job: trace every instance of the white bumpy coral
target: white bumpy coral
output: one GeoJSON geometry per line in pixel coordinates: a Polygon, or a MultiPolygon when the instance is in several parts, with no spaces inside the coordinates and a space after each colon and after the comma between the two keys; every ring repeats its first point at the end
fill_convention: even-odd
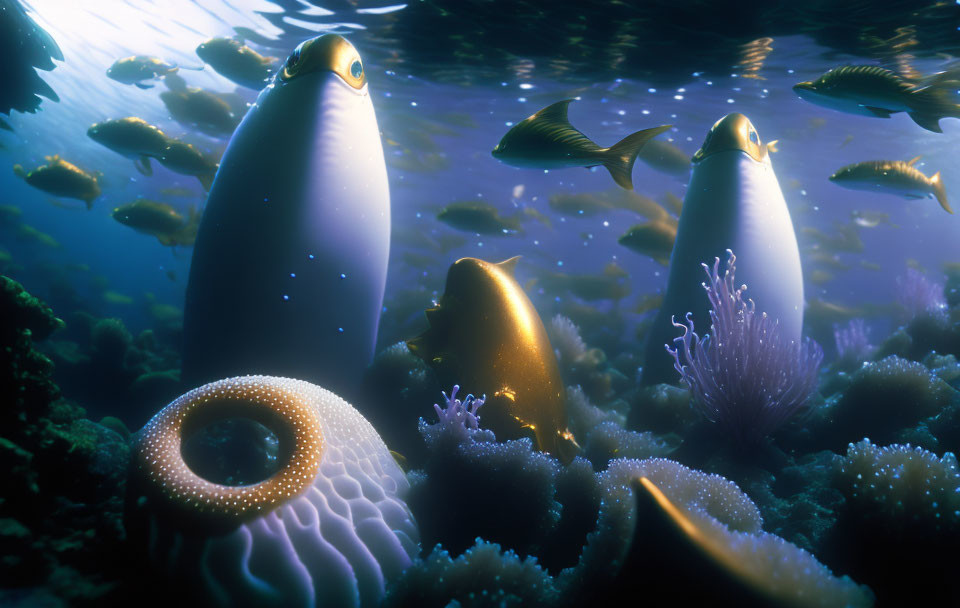
{"type": "Polygon", "coordinates": [[[158,413],[137,435],[138,469],[134,478],[144,490],[133,515],[145,520],[150,555],[162,572],[195,589],[206,606],[376,606],[382,600],[387,582],[402,573],[419,551],[419,530],[405,502],[408,480],[373,427],[349,403],[323,388],[298,380],[261,376],[249,376],[216,381],[187,393],[158,413]],[[245,416],[261,421],[280,437],[281,468],[268,479],[248,486],[222,486],[200,478],[184,464],[179,448],[189,433],[222,418],[245,416]]]}

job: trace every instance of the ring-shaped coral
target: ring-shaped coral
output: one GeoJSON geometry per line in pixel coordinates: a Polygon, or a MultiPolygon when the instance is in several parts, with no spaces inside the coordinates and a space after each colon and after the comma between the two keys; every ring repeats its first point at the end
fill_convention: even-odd
{"type": "Polygon", "coordinates": [[[135,437],[136,467],[130,479],[126,527],[133,546],[140,547],[154,564],[157,581],[173,581],[159,590],[176,589],[188,603],[209,606],[344,606],[375,607],[383,599],[388,581],[398,576],[419,552],[419,531],[405,500],[410,483],[375,429],[354,407],[331,392],[304,381],[264,376],[247,376],[217,381],[188,392],[159,412],[135,437]],[[183,441],[214,422],[235,417],[250,418],[265,425],[279,438],[279,470],[265,480],[251,485],[230,486],[213,483],[191,470],[180,453],[183,441]]]}
{"type": "Polygon", "coordinates": [[[242,521],[275,508],[288,499],[301,493],[317,475],[324,444],[324,438],[319,412],[311,405],[309,396],[296,384],[281,385],[250,381],[246,378],[236,378],[203,386],[180,397],[148,422],[141,433],[138,449],[139,464],[159,491],[177,506],[196,510],[201,513],[218,513],[242,521]],[[200,477],[189,468],[182,455],[182,445],[194,434],[207,426],[231,418],[248,418],[259,422],[277,435],[282,466],[274,475],[256,484],[235,486],[217,484],[200,477]]]}

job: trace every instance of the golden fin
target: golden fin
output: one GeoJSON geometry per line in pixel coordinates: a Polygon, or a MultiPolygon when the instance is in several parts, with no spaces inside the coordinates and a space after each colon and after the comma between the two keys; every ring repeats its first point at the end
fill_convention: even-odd
{"type": "Polygon", "coordinates": [[[538,282],[538,278],[530,278],[523,286],[524,291],[528,292],[532,291],[538,282]]]}
{"type": "Polygon", "coordinates": [[[531,118],[538,121],[544,121],[564,123],[569,124],[568,115],[568,105],[576,99],[567,99],[562,101],[552,104],[536,112],[531,118]]]}
{"type": "Polygon", "coordinates": [[[663,126],[647,129],[631,134],[609,148],[602,151],[602,163],[607,169],[616,183],[626,190],[633,190],[632,175],[632,170],[639,152],[650,139],[670,129],[673,125],[663,125],[663,126]]]}
{"type": "Polygon", "coordinates": [[[22,178],[26,178],[27,174],[26,172],[20,164],[13,164],[13,171],[16,176],[22,178]]]}
{"type": "Polygon", "coordinates": [[[949,213],[954,214],[948,202],[944,185],[941,179],[940,172],[936,172],[929,180],[932,186],[934,195],[941,206],[945,210],[949,213]]]}
{"type": "Polygon", "coordinates": [[[496,264],[500,268],[504,270],[508,275],[513,276],[515,271],[516,266],[518,262],[522,256],[518,255],[496,264]]]}
{"type": "Polygon", "coordinates": [[[779,150],[776,145],[780,140],[773,140],[766,143],[765,146],[767,153],[777,153],[779,150]]]}
{"type": "Polygon", "coordinates": [[[923,156],[919,155],[915,157],[906,162],[907,166],[912,166],[922,158],[922,157],[923,156]]]}

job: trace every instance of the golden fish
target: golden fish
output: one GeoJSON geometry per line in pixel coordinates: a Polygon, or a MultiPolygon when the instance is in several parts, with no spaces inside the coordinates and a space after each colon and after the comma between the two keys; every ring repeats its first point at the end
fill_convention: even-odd
{"type": "Polygon", "coordinates": [[[49,194],[81,200],[86,203],[87,209],[91,209],[93,200],[100,196],[101,192],[97,176],[81,169],[75,165],[62,159],[57,155],[46,157],[48,164],[27,172],[18,164],[13,166],[14,173],[25,180],[31,186],[49,194]]]}
{"type": "Polygon", "coordinates": [[[883,192],[902,196],[910,199],[935,198],[946,212],[953,213],[948,201],[945,189],[939,171],[929,178],[913,166],[920,158],[919,156],[907,161],[890,161],[886,160],[861,162],[843,167],[829,177],[830,181],[846,188],[874,192],[883,192]]]}
{"type": "Polygon", "coordinates": [[[250,47],[238,40],[225,38],[213,38],[202,43],[196,48],[196,52],[199,57],[213,68],[216,72],[239,85],[258,90],[266,86],[273,73],[277,58],[262,56],[250,47]]]}
{"type": "Polygon", "coordinates": [[[461,258],[450,267],[447,277],[445,291],[437,306],[425,311],[431,327],[418,337],[407,342],[408,348],[434,368],[444,384],[460,384],[465,393],[487,394],[487,401],[480,413],[482,426],[491,429],[501,440],[531,435],[540,450],[550,453],[569,463],[579,447],[567,427],[565,389],[554,353],[541,319],[513,275],[518,257],[496,264],[473,258],[461,258]]]}

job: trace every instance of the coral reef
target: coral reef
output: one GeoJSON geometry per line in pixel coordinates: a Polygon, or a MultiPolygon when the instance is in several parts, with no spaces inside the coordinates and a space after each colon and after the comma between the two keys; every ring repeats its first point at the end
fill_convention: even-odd
{"type": "Polygon", "coordinates": [[[400,453],[414,466],[418,466],[427,458],[426,448],[415,423],[420,417],[429,416],[431,412],[430,404],[441,387],[434,371],[419,357],[410,352],[405,342],[399,342],[388,347],[377,354],[364,377],[364,393],[355,406],[376,427],[386,444],[392,449],[400,453]],[[387,402],[390,406],[384,407],[387,402]]]}
{"type": "Polygon", "coordinates": [[[438,545],[429,555],[406,570],[391,590],[384,604],[387,607],[421,606],[426,608],[456,605],[466,608],[497,607],[541,607],[557,605],[561,597],[552,577],[539,565],[535,557],[520,558],[512,551],[502,551],[499,545],[478,539],[473,546],[454,559],[438,545]]]}
{"type": "Polygon", "coordinates": [[[947,318],[947,303],[944,294],[944,285],[930,280],[921,272],[915,268],[909,267],[905,275],[897,278],[897,300],[904,313],[906,320],[912,320],[926,316],[945,322],[947,318]]]}
{"type": "Polygon", "coordinates": [[[881,443],[886,443],[895,439],[900,431],[939,414],[949,405],[958,401],[960,394],[920,363],[893,356],[866,364],[852,376],[849,387],[843,392],[831,398],[810,420],[811,433],[820,445],[837,449],[851,441],[866,437],[881,443]]]}
{"type": "Polygon", "coordinates": [[[946,572],[954,570],[957,564],[956,547],[960,537],[960,473],[955,455],[948,452],[940,458],[928,451],[908,445],[879,446],[866,440],[850,445],[845,456],[835,456],[833,485],[843,493],[845,499],[827,549],[831,557],[873,588],[885,604],[898,605],[923,600],[932,604],[951,605],[960,600],[960,590],[946,572]]]}
{"type": "Polygon", "coordinates": [[[847,577],[835,578],[830,570],[805,551],[769,533],[737,532],[702,511],[690,509],[671,499],[650,479],[643,477],[631,483],[636,505],[637,521],[629,555],[623,567],[623,573],[612,586],[618,594],[632,594],[664,580],[671,580],[671,601],[679,605],[706,605],[719,596],[732,606],[873,606],[873,596],[868,588],[859,586],[847,577]],[[658,547],[658,552],[644,551],[641,547],[658,547]]]}
{"type": "Polygon", "coordinates": [[[851,319],[845,326],[834,325],[834,336],[837,355],[834,365],[840,370],[849,372],[855,370],[865,361],[869,358],[874,347],[869,342],[869,330],[863,318],[851,319]]]}
{"type": "Polygon", "coordinates": [[[56,365],[54,378],[64,391],[83,405],[91,414],[98,417],[112,416],[121,420],[130,428],[138,428],[158,410],[180,394],[179,354],[172,345],[161,341],[153,330],[145,330],[135,337],[127,329],[123,321],[113,318],[99,319],[83,312],[77,312],[69,317],[67,330],[48,345],[47,352],[56,365]],[[110,380],[90,382],[91,377],[110,380]]]}
{"type": "Polygon", "coordinates": [[[44,340],[64,325],[45,304],[29,294],[17,283],[6,277],[0,277],[0,399],[4,406],[0,412],[0,484],[5,489],[0,504],[0,553],[4,555],[0,578],[0,604],[101,605],[119,600],[123,579],[137,580],[127,569],[123,548],[124,532],[121,522],[124,487],[129,450],[125,440],[117,433],[83,418],[83,410],[62,399],[58,388],[51,379],[52,362],[34,348],[34,341],[44,340]]]}
{"type": "Polygon", "coordinates": [[[756,312],[754,302],[743,297],[745,287],[734,288],[735,256],[728,249],[729,257],[723,277],[719,273],[719,258],[715,259],[712,271],[704,264],[707,281],[704,285],[711,304],[712,332],[701,340],[694,330],[692,318],[687,317],[688,326],[674,321],[675,326],[683,329],[683,335],[675,340],[677,349],[666,348],[674,358],[677,371],[692,391],[694,404],[707,419],[716,423],[739,443],[752,444],[770,434],[803,409],[817,385],[817,374],[823,354],[818,344],[807,339],[800,344],[782,339],[776,320],[756,312]]]}

